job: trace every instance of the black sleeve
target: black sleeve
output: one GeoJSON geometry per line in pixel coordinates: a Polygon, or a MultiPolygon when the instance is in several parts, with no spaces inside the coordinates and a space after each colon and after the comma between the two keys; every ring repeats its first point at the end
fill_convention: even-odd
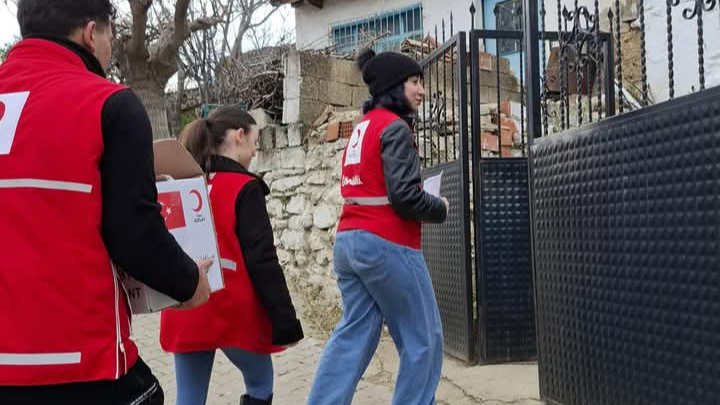
{"type": "Polygon", "coordinates": [[[146,112],[139,98],[129,90],[123,90],[110,97],[104,104],[102,112],[102,127],[104,142],[104,150],[100,164],[102,195],[102,235],[111,259],[131,276],[144,284],[181,302],[187,301],[194,295],[198,282],[198,266],[181,248],[165,226],[157,199],[157,190],[155,184],[152,129],[146,112]]]}
{"type": "Polygon", "coordinates": [[[412,133],[409,127],[400,119],[388,125],[381,135],[381,152],[384,176],[386,184],[388,197],[393,208],[402,218],[434,223],[441,223],[446,219],[447,211],[444,203],[441,199],[427,193],[421,189],[422,180],[420,170],[420,163],[419,156],[413,142],[412,133]]]}
{"type": "Polygon", "coordinates": [[[272,323],[272,344],[277,345],[286,345],[300,341],[303,337],[303,331],[293,306],[283,271],[279,263],[274,243],[273,231],[267,211],[264,191],[260,182],[252,181],[246,185],[237,197],[235,209],[237,218],[236,233],[242,249],[243,256],[250,279],[272,323]]]}

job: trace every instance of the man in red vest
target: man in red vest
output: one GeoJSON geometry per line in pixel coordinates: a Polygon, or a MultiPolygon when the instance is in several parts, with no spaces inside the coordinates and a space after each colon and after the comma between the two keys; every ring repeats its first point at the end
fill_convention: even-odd
{"type": "Polygon", "coordinates": [[[157,201],[153,165],[151,125],[140,101],[130,90],[106,80],[104,72],[109,66],[112,38],[111,22],[115,12],[110,0],[19,0],[17,15],[23,40],[14,47],[0,68],[0,293],[0,402],[4,405],[74,404],[79,405],[146,405],[163,403],[163,392],[130,338],[130,313],[126,294],[117,276],[115,264],[136,279],[192,308],[207,301],[210,291],[206,275],[210,262],[195,262],[185,254],[166,228],[157,201]]]}

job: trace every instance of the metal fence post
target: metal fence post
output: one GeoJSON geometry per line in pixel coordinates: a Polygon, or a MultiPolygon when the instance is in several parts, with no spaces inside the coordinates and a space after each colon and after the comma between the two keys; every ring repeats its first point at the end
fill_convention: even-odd
{"type": "MultiPolygon", "coordinates": [[[[533,172],[533,163],[534,155],[532,149],[535,139],[542,136],[542,114],[541,104],[543,97],[540,88],[540,83],[539,20],[538,0],[524,0],[524,30],[526,52],[525,57],[526,69],[525,73],[526,77],[525,81],[528,87],[526,93],[528,135],[528,170],[528,187],[529,223],[530,227],[529,236],[529,244],[530,248],[529,257],[533,289],[532,287],[533,304],[535,315],[535,327],[537,358],[541,363],[541,354],[539,342],[540,320],[537,302],[537,282],[535,262],[535,222],[533,172]]],[[[546,60],[542,60],[543,66],[546,60]]],[[[542,80],[547,79],[543,76],[542,80]]]]}
{"type": "Polygon", "coordinates": [[[528,125],[528,150],[532,146],[534,138],[542,136],[541,103],[540,78],[540,70],[538,9],[537,0],[525,0],[524,5],[525,33],[526,49],[525,60],[527,68],[525,72],[525,81],[528,87],[526,94],[527,113],[528,125]]]}

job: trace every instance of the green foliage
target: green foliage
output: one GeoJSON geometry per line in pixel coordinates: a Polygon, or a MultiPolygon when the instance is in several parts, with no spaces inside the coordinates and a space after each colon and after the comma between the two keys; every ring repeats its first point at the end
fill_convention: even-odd
{"type": "Polygon", "coordinates": [[[181,115],[180,121],[180,125],[181,130],[183,128],[194,120],[198,118],[197,114],[194,108],[190,110],[184,111],[181,115]]]}
{"type": "Polygon", "coordinates": [[[15,36],[12,41],[9,42],[1,46],[0,47],[0,63],[4,62],[7,56],[7,55],[11,49],[16,43],[20,41],[19,37],[15,36]]]}
{"type": "Polygon", "coordinates": [[[4,62],[7,56],[7,55],[11,48],[13,44],[12,43],[8,43],[0,47],[0,63],[4,62]]]}

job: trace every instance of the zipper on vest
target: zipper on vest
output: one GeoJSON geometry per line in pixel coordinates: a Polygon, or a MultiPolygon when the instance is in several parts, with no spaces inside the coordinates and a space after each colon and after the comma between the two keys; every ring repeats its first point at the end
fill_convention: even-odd
{"type": "Polygon", "coordinates": [[[121,340],[119,347],[122,354],[123,359],[124,363],[123,375],[124,375],[128,372],[127,359],[127,354],[125,351],[125,347],[123,342],[121,340]]]}
{"type": "MultiPolygon", "coordinates": [[[[122,282],[118,281],[118,277],[116,269],[113,263],[114,276],[117,284],[119,284],[122,289],[124,293],[126,306],[128,313],[127,312],[129,330],[129,334],[132,335],[133,331],[132,326],[132,315],[133,317],[132,307],[131,303],[129,299],[129,295],[127,290],[122,282]]],[[[124,365],[124,373],[128,372],[127,358],[127,354],[125,350],[124,342],[122,340],[120,325],[119,312],[119,302],[118,307],[117,316],[118,326],[119,338],[118,338],[120,351],[123,355],[124,365]]]]}
{"type": "Polygon", "coordinates": [[[114,287],[114,303],[115,315],[116,337],[116,379],[119,379],[121,375],[120,370],[120,359],[119,357],[121,352],[124,359],[126,365],[126,361],[127,363],[124,346],[122,342],[120,325],[119,304],[119,289],[118,285],[119,281],[116,273],[115,265],[111,263],[111,268],[113,277],[114,287]]]}

